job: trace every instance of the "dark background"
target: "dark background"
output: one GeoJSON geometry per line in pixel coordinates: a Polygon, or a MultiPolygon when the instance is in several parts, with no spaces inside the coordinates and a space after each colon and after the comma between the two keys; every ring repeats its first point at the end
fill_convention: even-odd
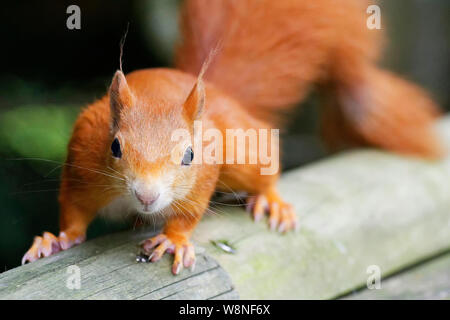
{"type": "MultiPolygon", "coordinates": [[[[117,1],[105,0],[59,1],[10,1],[2,3],[0,10],[2,61],[0,75],[0,272],[18,265],[23,254],[31,243],[33,237],[45,231],[58,232],[58,218],[57,193],[61,163],[64,159],[73,121],[81,108],[105,93],[114,72],[119,66],[119,43],[129,23],[129,29],[124,50],[123,68],[125,72],[147,67],[170,66],[174,44],[177,36],[177,0],[117,1]],[[67,30],[66,25],[66,7],[76,3],[81,9],[81,30],[67,30]]],[[[380,2],[383,29],[387,30],[388,40],[382,64],[425,87],[445,111],[450,109],[449,90],[450,67],[449,62],[450,44],[450,0],[386,0],[380,2]]],[[[317,129],[317,94],[313,93],[288,129],[285,139],[291,148],[283,157],[284,167],[288,168],[312,161],[326,155],[315,133],[317,129]]],[[[94,237],[104,233],[125,228],[123,224],[97,219],[89,229],[87,237],[94,237]]]]}

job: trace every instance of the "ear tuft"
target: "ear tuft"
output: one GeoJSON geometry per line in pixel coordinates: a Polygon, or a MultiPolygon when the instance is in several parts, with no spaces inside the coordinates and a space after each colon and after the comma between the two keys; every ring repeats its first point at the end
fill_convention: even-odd
{"type": "Polygon", "coordinates": [[[216,55],[221,45],[220,41],[213,50],[211,50],[208,56],[204,62],[198,76],[197,80],[186,101],[184,110],[186,116],[189,121],[194,121],[200,118],[204,108],[205,102],[205,88],[203,79],[213,59],[216,55]]]}
{"type": "Polygon", "coordinates": [[[119,122],[121,113],[124,108],[133,105],[133,96],[128,86],[125,76],[122,71],[118,70],[115,74],[112,81],[109,91],[110,103],[110,107],[113,126],[114,129],[118,129],[119,122]]]}
{"type": "Polygon", "coordinates": [[[190,121],[194,121],[200,118],[204,108],[205,102],[205,91],[203,79],[199,78],[195,84],[184,104],[184,110],[186,118],[190,121]]]}

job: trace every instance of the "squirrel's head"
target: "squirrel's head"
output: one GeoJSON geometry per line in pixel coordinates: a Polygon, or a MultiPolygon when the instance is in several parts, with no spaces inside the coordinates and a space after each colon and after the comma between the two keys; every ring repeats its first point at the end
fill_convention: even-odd
{"type": "Polygon", "coordinates": [[[109,92],[111,123],[110,147],[107,158],[108,166],[119,175],[120,179],[113,179],[122,194],[139,213],[148,214],[159,212],[182,199],[190,192],[199,166],[192,163],[194,158],[193,145],[193,134],[181,138],[174,139],[174,131],[178,130],[193,133],[193,123],[201,116],[205,98],[204,86],[200,77],[189,94],[181,100],[163,98],[155,94],[149,94],[146,90],[134,88],[132,82],[128,83],[122,71],[116,71],[109,92]]]}

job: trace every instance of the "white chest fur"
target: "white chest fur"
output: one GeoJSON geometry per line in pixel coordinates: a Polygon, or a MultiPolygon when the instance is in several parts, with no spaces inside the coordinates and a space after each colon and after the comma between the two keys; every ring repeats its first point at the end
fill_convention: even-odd
{"type": "Polygon", "coordinates": [[[109,219],[118,220],[125,220],[128,216],[128,218],[133,214],[137,213],[133,202],[131,198],[124,196],[116,198],[112,201],[106,206],[99,210],[99,214],[104,217],[109,219]]]}

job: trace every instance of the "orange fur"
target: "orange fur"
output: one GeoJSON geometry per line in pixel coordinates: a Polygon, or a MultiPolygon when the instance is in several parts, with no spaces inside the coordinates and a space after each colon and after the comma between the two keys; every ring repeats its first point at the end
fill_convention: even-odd
{"type": "MultiPolygon", "coordinates": [[[[292,208],[283,202],[275,187],[279,175],[260,175],[261,164],[200,164],[182,165],[183,154],[189,149],[171,140],[173,131],[181,128],[192,132],[194,120],[201,119],[204,130],[214,127],[224,133],[229,129],[270,129],[277,124],[277,117],[303,99],[312,85],[320,84],[327,98],[324,116],[324,135],[336,149],[345,144],[372,144],[400,152],[430,156],[439,155],[439,147],[430,128],[436,109],[421,89],[375,67],[374,63],[379,53],[378,33],[368,31],[365,26],[365,2],[358,0],[339,1],[325,0],[304,1],[296,0],[187,0],[182,15],[183,40],[177,51],[177,69],[148,69],[132,72],[125,77],[121,71],[116,72],[108,95],[91,105],[81,113],[75,125],[63,174],[59,199],[61,212],[61,234],[57,238],[47,233],[37,238],[24,258],[24,263],[52,253],[51,246],[65,249],[84,240],[88,225],[98,212],[120,200],[133,209],[146,211],[149,204],[139,204],[135,192],[159,192],[153,212],[162,212],[167,220],[163,233],[145,242],[143,248],[152,252],[152,261],[156,261],[168,250],[175,254],[172,271],[177,274],[183,266],[192,266],[195,259],[189,237],[208,206],[210,198],[216,187],[224,191],[243,190],[249,192],[253,214],[257,221],[268,209],[270,226],[284,232],[296,227],[296,216],[292,208]],[[121,157],[114,157],[111,148],[113,140],[120,144],[121,157]],[[218,52],[204,65],[205,60],[216,47],[218,52]]],[[[192,145],[194,137],[185,142],[192,145]]]]}
{"type": "Polygon", "coordinates": [[[177,51],[177,68],[195,74],[199,71],[203,60],[218,41],[221,47],[204,78],[209,80],[242,103],[252,114],[275,125],[280,124],[280,117],[303,99],[313,85],[319,84],[328,100],[325,104],[322,129],[323,136],[333,149],[349,145],[372,145],[403,153],[428,157],[436,157],[443,153],[431,127],[438,109],[421,89],[393,75],[378,69],[375,64],[379,56],[382,42],[382,31],[366,29],[368,1],[358,0],[335,1],[331,0],[298,1],[294,0],[273,1],[269,0],[236,0],[224,1],[193,0],[186,1],[181,23],[183,36],[177,51]]]}

